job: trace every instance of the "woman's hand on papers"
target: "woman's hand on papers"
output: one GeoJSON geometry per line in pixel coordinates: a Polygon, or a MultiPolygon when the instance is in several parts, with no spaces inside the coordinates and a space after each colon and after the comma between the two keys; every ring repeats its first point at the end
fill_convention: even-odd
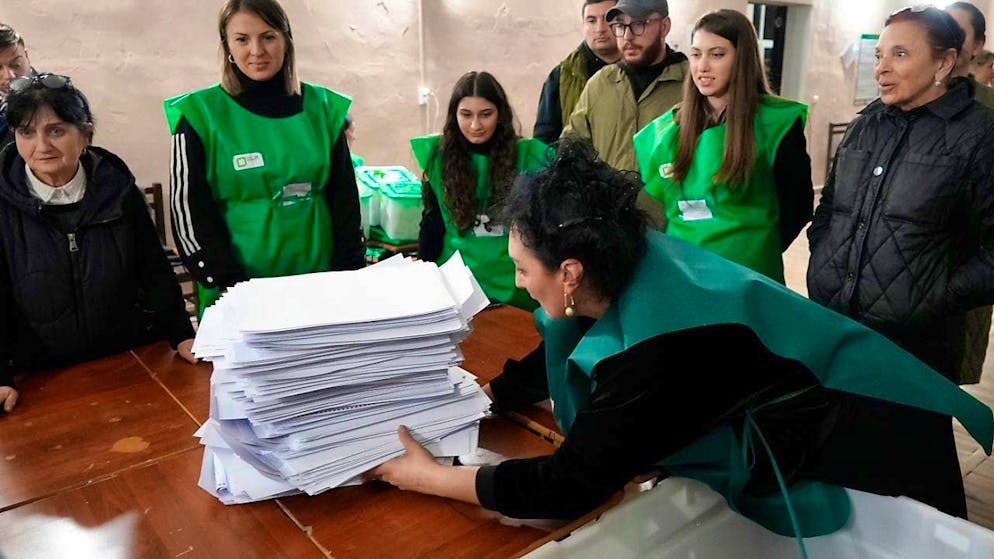
{"type": "Polygon", "coordinates": [[[0,404],[5,412],[12,412],[16,404],[18,397],[18,391],[12,387],[8,386],[0,386],[0,404]]]}
{"type": "Polygon", "coordinates": [[[178,344],[177,348],[177,352],[180,357],[191,364],[195,364],[199,362],[199,359],[192,353],[192,348],[194,341],[193,339],[186,339],[178,344]]]}
{"type": "Polygon", "coordinates": [[[452,498],[479,505],[475,487],[476,467],[461,467],[445,466],[438,463],[433,456],[418,443],[404,426],[399,426],[398,436],[405,449],[405,455],[393,459],[364,474],[365,479],[379,480],[389,483],[401,489],[452,498]]]}
{"type": "Polygon", "coordinates": [[[400,426],[398,430],[398,436],[405,449],[405,455],[389,460],[366,474],[367,479],[372,479],[384,481],[404,490],[424,492],[433,473],[438,469],[444,467],[437,462],[432,455],[428,452],[415,440],[406,427],[400,426]]]}

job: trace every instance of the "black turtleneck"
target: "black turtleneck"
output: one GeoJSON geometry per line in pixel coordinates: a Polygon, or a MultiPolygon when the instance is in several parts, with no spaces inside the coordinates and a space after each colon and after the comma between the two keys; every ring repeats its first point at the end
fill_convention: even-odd
{"type": "Polygon", "coordinates": [[[476,144],[471,142],[465,142],[468,148],[473,153],[488,156],[492,154],[496,142],[494,136],[487,140],[487,141],[480,144],[476,144]]]}
{"type": "Polygon", "coordinates": [[[649,66],[634,67],[619,61],[618,65],[628,77],[632,87],[636,102],[640,99],[645,90],[656,80],[668,66],[681,62],[687,58],[681,53],[674,51],[666,44],[666,55],[663,61],[649,66]]]}
{"type": "MultiPolygon", "coordinates": [[[[183,225],[192,229],[201,249],[187,255],[181,243],[177,242],[184,264],[198,282],[205,286],[225,288],[248,278],[243,265],[235,255],[226,224],[207,181],[206,155],[200,136],[185,118],[181,118],[176,128],[173,147],[173,183],[185,182],[172,199],[173,208],[181,208],[183,225]]],[[[331,214],[333,251],[332,271],[361,268],[365,261],[365,251],[362,241],[357,187],[350,153],[343,128],[331,149],[328,178],[324,191],[331,214]]],[[[235,68],[243,92],[231,98],[248,111],[267,118],[285,118],[300,114],[304,109],[302,94],[286,94],[284,74],[282,70],[271,79],[263,81],[253,80],[235,68]]],[[[266,135],[266,129],[259,129],[258,135],[266,135]]]]}
{"type": "Polygon", "coordinates": [[[271,79],[263,81],[257,81],[250,78],[235,67],[235,71],[243,91],[233,98],[239,105],[256,114],[270,118],[284,118],[298,114],[303,111],[303,99],[301,94],[287,95],[285,91],[285,74],[283,69],[271,79]]]}

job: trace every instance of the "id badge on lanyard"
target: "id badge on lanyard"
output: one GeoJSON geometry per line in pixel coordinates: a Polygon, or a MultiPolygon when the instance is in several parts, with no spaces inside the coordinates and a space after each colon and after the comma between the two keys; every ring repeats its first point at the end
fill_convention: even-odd
{"type": "Polygon", "coordinates": [[[283,207],[287,207],[310,201],[313,193],[311,183],[296,183],[285,185],[274,197],[274,202],[283,207]]]}
{"type": "Polygon", "coordinates": [[[477,215],[477,224],[473,230],[476,237],[497,237],[504,236],[505,232],[504,226],[499,224],[493,223],[488,216],[484,214],[477,215]]]}
{"type": "Polygon", "coordinates": [[[713,215],[707,204],[707,200],[679,200],[678,206],[683,221],[696,221],[712,219],[713,215]]]}

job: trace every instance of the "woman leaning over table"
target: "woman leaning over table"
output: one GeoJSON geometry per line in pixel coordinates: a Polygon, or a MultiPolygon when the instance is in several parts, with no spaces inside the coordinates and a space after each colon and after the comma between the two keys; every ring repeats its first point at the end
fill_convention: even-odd
{"type": "Polygon", "coordinates": [[[564,442],[553,455],[476,468],[440,466],[401,428],[406,453],[367,474],[407,489],[465,500],[516,517],[575,517],[593,509],[637,474],[658,470],[703,480],[723,494],[733,507],[780,534],[794,532],[783,503],[792,502],[803,535],[828,534],[846,523],[850,503],[840,485],[891,495],[907,495],[946,510],[963,502],[963,491],[949,493],[948,473],[920,467],[918,433],[893,424],[884,436],[861,437],[845,410],[873,401],[884,407],[914,406],[961,418],[989,448],[993,426],[989,409],[871,330],[799,296],[772,280],[688,243],[646,229],[646,218],[634,206],[640,183],[598,161],[591,145],[563,142],[550,168],[521,178],[508,199],[505,218],[510,228],[509,252],[516,266],[516,279],[541,305],[535,316],[544,344],[520,362],[507,362],[503,373],[486,388],[502,410],[551,398],[564,442]],[[756,458],[754,466],[733,460],[749,455],[756,458]],[[903,385],[911,377],[919,384],[903,385]]]}
{"type": "Polygon", "coordinates": [[[458,250],[490,300],[532,310],[537,305],[525,291],[515,287],[513,264],[507,254],[508,233],[495,214],[518,174],[541,167],[548,162],[548,147],[539,140],[519,137],[514,126],[514,114],[504,90],[494,76],[486,72],[469,72],[460,78],[453,89],[442,134],[411,139],[414,155],[425,176],[423,190],[424,209],[419,234],[419,251],[422,258],[443,264],[458,250]]]}
{"type": "Polygon", "coordinates": [[[813,197],[810,163],[804,134],[807,106],[773,95],[767,82],[754,27],[741,12],[721,9],[704,15],[695,23],[689,55],[690,71],[684,85],[683,100],[678,107],[648,125],[635,136],[635,148],[646,191],[661,202],[668,217],[667,234],[698,245],[784,283],[782,254],[812,217],[813,197]]]}
{"type": "Polygon", "coordinates": [[[86,97],[64,76],[46,74],[14,80],[6,100],[5,118],[15,133],[15,142],[0,152],[0,405],[11,412],[18,398],[13,373],[73,364],[165,338],[185,360],[196,362],[191,352],[193,332],[176,279],[164,253],[143,196],[126,164],[109,151],[91,145],[94,132],[93,118],[86,97]]]}
{"type": "Polygon", "coordinates": [[[173,138],[171,178],[171,205],[174,236],[183,262],[197,281],[201,309],[213,303],[224,289],[243,279],[360,268],[364,265],[358,198],[353,167],[343,127],[351,100],[326,88],[297,81],[293,36],[287,15],[276,0],[229,0],[221,10],[218,27],[222,57],[221,83],[165,101],[165,111],[173,138]]]}

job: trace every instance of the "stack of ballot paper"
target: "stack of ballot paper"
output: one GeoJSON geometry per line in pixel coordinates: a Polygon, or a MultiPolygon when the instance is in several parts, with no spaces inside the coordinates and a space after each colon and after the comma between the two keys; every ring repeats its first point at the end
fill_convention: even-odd
{"type": "Polygon", "coordinates": [[[210,420],[196,433],[205,447],[200,486],[227,504],[248,502],[302,492],[313,494],[360,481],[360,474],[404,452],[396,431],[401,424],[436,457],[450,457],[475,452],[480,422],[490,403],[472,376],[457,366],[463,358],[457,344],[469,333],[469,320],[489,302],[458,253],[443,266],[395,257],[363,270],[256,279],[237,284],[205,312],[192,349],[197,356],[212,362],[210,420]]]}

